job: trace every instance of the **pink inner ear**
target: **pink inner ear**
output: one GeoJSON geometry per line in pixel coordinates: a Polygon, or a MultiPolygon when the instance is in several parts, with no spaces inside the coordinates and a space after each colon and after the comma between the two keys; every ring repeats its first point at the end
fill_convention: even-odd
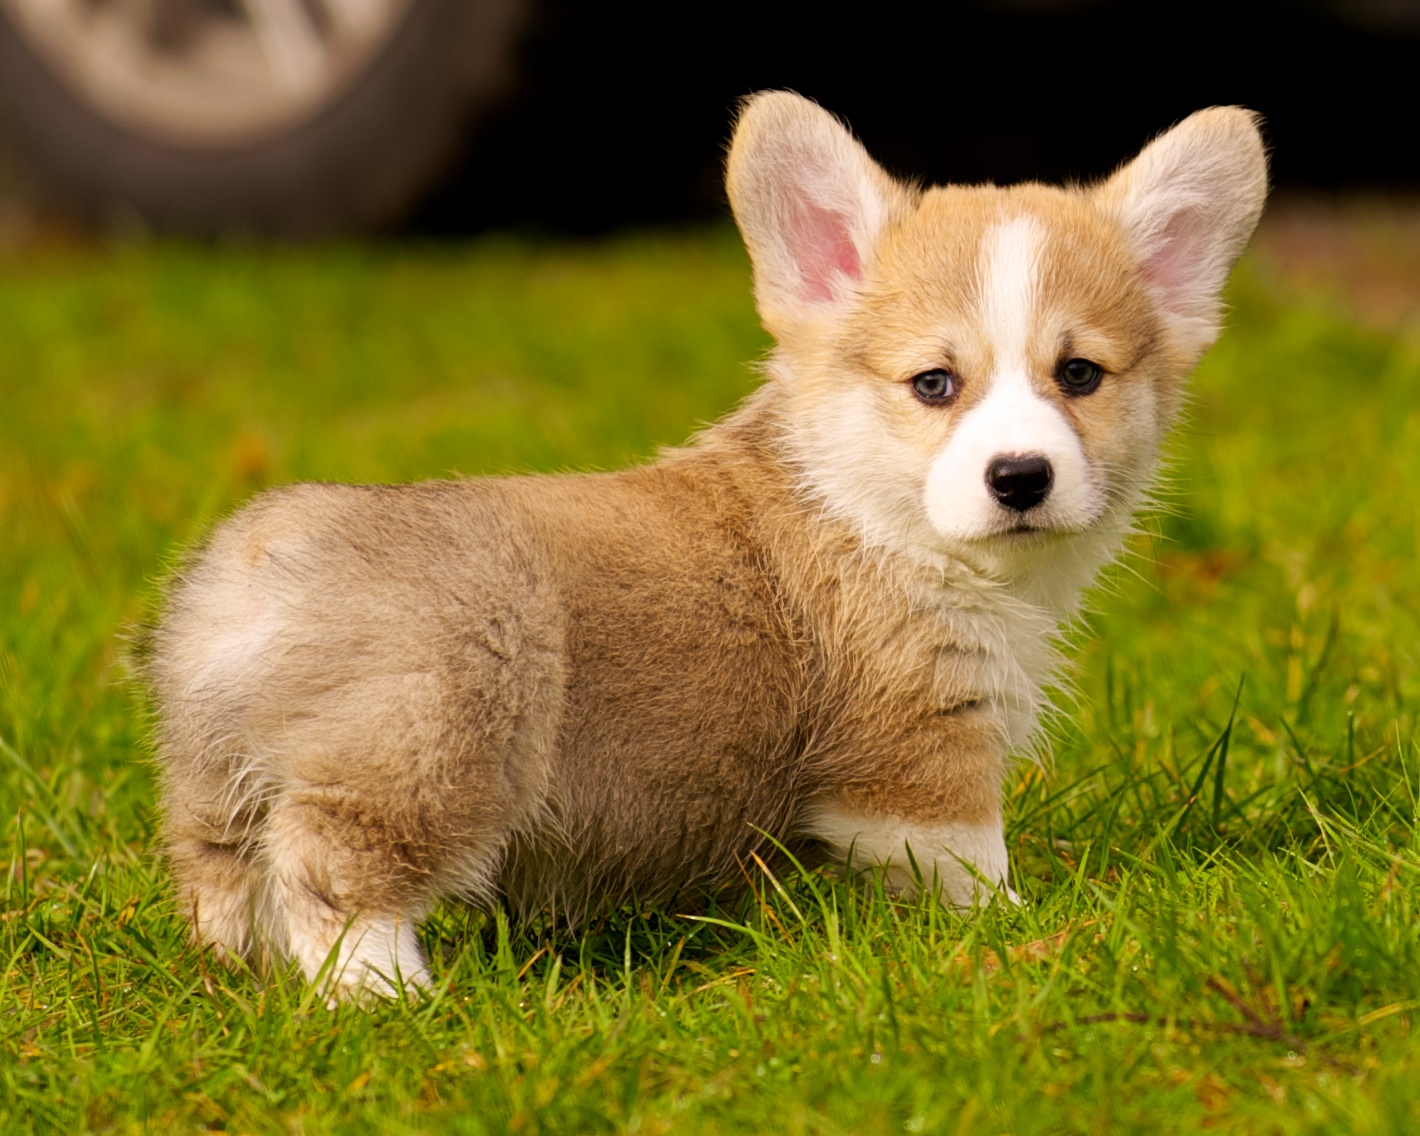
{"type": "Polygon", "coordinates": [[[827,302],[835,299],[840,277],[858,281],[861,277],[860,259],[845,215],[801,198],[795,204],[786,235],[790,253],[799,270],[801,294],[810,302],[827,302]]]}
{"type": "Polygon", "coordinates": [[[1190,210],[1181,210],[1171,217],[1156,238],[1159,247],[1142,264],[1143,276],[1159,289],[1168,305],[1175,310],[1186,306],[1189,296],[1197,286],[1207,234],[1206,220],[1190,210]]]}

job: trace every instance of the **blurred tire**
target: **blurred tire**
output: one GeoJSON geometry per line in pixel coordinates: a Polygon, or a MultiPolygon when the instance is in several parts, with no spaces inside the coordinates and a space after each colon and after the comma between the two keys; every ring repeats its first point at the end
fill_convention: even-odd
{"type": "Polygon", "coordinates": [[[386,225],[407,213],[440,175],[508,85],[527,0],[95,0],[0,0],[0,111],[11,150],[32,173],[47,202],[102,223],[136,217],[157,229],[219,234],[247,232],[308,238],[386,225]]]}

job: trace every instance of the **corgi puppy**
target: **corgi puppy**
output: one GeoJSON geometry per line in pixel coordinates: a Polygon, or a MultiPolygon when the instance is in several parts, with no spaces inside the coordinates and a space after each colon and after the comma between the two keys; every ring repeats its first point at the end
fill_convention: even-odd
{"type": "Polygon", "coordinates": [[[678,901],[734,878],[747,857],[773,840],[879,870],[904,893],[924,884],[959,906],[1008,888],[1000,790],[1009,757],[1030,747],[1056,659],[1053,638],[1122,541],[1148,491],[1189,373],[1219,332],[1220,292],[1262,211],[1268,176],[1256,116],[1238,107],[1203,110],[1165,133],[1101,185],[917,188],[891,179],[833,116],[794,93],[767,92],[745,102],[728,159],[728,194],[752,259],[757,307],[776,343],[762,387],[722,422],[650,464],[620,472],[367,486],[302,484],[266,493],[220,526],[170,587],[144,663],[155,701],[168,855],[197,938],[236,957],[271,948],[337,997],[362,990],[390,994],[430,982],[415,926],[444,896],[579,919],[600,904],[678,901]]]}

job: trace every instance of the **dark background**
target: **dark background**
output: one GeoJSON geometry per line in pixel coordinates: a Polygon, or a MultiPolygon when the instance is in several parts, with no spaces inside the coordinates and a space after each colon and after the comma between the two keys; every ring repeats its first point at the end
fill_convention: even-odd
{"type": "Polygon", "coordinates": [[[1264,113],[1278,189],[1329,190],[1420,190],[1420,12],[1418,0],[1155,3],[1092,2],[942,3],[902,0],[843,7],[770,3],[681,6],[589,5],[556,0],[541,4],[521,48],[517,83],[499,112],[471,137],[462,161],[414,217],[414,230],[438,233],[513,226],[574,234],[723,215],[720,162],[738,98],[759,88],[786,86],[814,98],[849,122],[876,157],[895,173],[934,182],[1090,178],[1105,174],[1159,131],[1197,108],[1220,103],[1241,103],[1264,113]]]}

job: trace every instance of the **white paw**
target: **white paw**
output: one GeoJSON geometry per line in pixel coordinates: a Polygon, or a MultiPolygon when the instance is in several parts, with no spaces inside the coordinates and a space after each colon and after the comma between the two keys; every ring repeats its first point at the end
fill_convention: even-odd
{"type": "Polygon", "coordinates": [[[417,998],[432,988],[433,983],[424,954],[418,942],[413,921],[398,916],[366,917],[355,918],[334,943],[322,950],[321,944],[313,942],[291,942],[292,953],[300,960],[309,981],[321,983],[330,1006],[348,1000],[361,1001],[372,997],[393,999],[405,995],[417,998]]]}
{"type": "Polygon", "coordinates": [[[1008,860],[1001,823],[921,825],[890,817],[868,818],[825,809],[819,812],[810,831],[844,857],[851,856],[854,866],[882,868],[890,887],[904,894],[916,893],[919,872],[923,884],[935,887],[940,898],[954,907],[969,908],[998,896],[1013,904],[1020,904],[1019,896],[1007,886],[1008,860]]]}

